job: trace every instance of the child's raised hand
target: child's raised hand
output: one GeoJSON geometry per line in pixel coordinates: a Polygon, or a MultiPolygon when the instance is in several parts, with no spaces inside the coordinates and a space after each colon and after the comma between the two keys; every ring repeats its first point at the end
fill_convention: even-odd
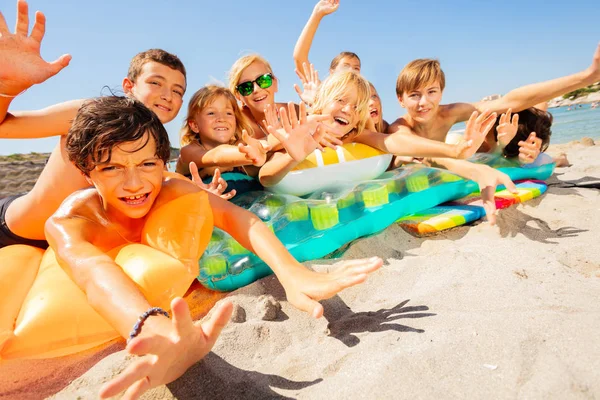
{"type": "Polygon", "coordinates": [[[281,122],[277,113],[276,105],[274,105],[268,104],[265,109],[264,112],[265,116],[265,120],[263,120],[263,123],[265,127],[270,125],[276,129],[278,129],[282,128],[282,126],[281,122]]]}
{"type": "Polygon", "coordinates": [[[465,159],[471,157],[478,150],[485,139],[487,134],[493,126],[495,122],[497,114],[486,110],[480,114],[476,111],[473,112],[467,123],[463,138],[456,146],[457,158],[465,159]]]}
{"type": "Polygon", "coordinates": [[[215,307],[209,320],[203,323],[193,322],[190,313],[187,303],[181,298],[176,298],[171,302],[172,312],[172,321],[165,320],[166,324],[161,321],[161,330],[144,335],[144,327],[141,335],[133,339],[127,346],[127,350],[130,354],[140,356],[119,375],[104,385],[99,392],[100,398],[108,398],[125,391],[123,399],[137,399],[146,391],[152,388],[172,382],[184,374],[187,369],[200,360],[212,349],[219,335],[231,317],[233,307],[231,302],[226,301],[215,307]]]}
{"type": "Polygon", "coordinates": [[[339,5],[339,0],[319,0],[315,6],[313,13],[320,16],[324,16],[330,14],[334,12],[338,9],[339,5]]]}
{"type": "Polygon", "coordinates": [[[238,146],[239,151],[245,155],[247,160],[251,162],[255,167],[261,167],[266,161],[267,157],[267,153],[270,149],[270,146],[261,141],[251,137],[246,130],[242,130],[242,140],[247,144],[239,143],[238,146]]]}
{"type": "Polygon", "coordinates": [[[192,161],[189,165],[189,169],[191,174],[193,183],[197,185],[201,189],[220,197],[225,200],[228,200],[234,197],[237,191],[234,189],[224,194],[225,190],[226,190],[228,185],[226,180],[224,180],[221,176],[220,170],[217,167],[214,172],[213,178],[210,184],[203,183],[198,171],[197,165],[192,161]]]}
{"type": "Polygon", "coordinates": [[[502,149],[506,147],[515,136],[517,132],[518,128],[519,115],[517,114],[512,115],[512,121],[511,118],[511,111],[510,107],[507,112],[502,114],[499,120],[499,124],[496,130],[498,143],[502,149]]]}
{"type": "Polygon", "coordinates": [[[319,301],[330,298],[346,288],[356,285],[365,281],[369,273],[373,272],[381,267],[383,263],[382,259],[378,257],[374,257],[367,259],[347,260],[335,264],[336,269],[328,273],[320,273],[309,270],[300,265],[290,268],[290,273],[279,278],[285,290],[288,301],[297,308],[308,313],[315,318],[320,318],[323,314],[323,308],[319,301]]]}
{"type": "Polygon", "coordinates": [[[297,116],[294,105],[291,101],[288,105],[288,112],[283,106],[279,113],[282,126],[282,129],[277,129],[271,125],[267,126],[268,132],[276,138],[280,142],[292,159],[298,162],[303,160],[316,149],[323,149],[319,143],[312,135],[321,135],[320,130],[323,127],[321,122],[331,117],[327,115],[312,116],[311,121],[308,121],[306,114],[306,107],[303,102],[300,105],[300,117],[297,116]]]}
{"type": "Polygon", "coordinates": [[[15,32],[12,35],[3,16],[0,12],[0,94],[8,96],[16,96],[33,85],[43,82],[56,74],[70,63],[71,56],[67,54],[50,63],[43,60],[40,54],[40,47],[45,31],[45,15],[38,11],[35,15],[35,23],[30,35],[28,37],[29,25],[28,6],[25,0],[18,0],[17,5],[17,20],[15,32]]]}
{"type": "Polygon", "coordinates": [[[496,210],[495,197],[496,187],[499,185],[503,185],[512,193],[518,193],[514,183],[507,174],[486,165],[480,164],[473,164],[474,174],[472,178],[479,186],[483,203],[487,218],[491,225],[496,224],[496,210]]]}
{"type": "Polygon", "coordinates": [[[536,137],[536,133],[532,131],[526,141],[521,141],[518,143],[519,147],[519,154],[518,159],[522,164],[526,164],[533,163],[537,158],[541,152],[542,139],[536,137]]]}
{"type": "Polygon", "coordinates": [[[600,80],[600,43],[599,43],[594,54],[593,58],[592,63],[588,69],[589,74],[593,77],[594,77],[593,81],[595,82],[599,80],[600,80]]]}
{"type": "Polygon", "coordinates": [[[301,81],[303,86],[303,90],[300,90],[300,87],[296,84],[293,85],[297,93],[303,102],[309,105],[313,105],[316,93],[319,86],[320,82],[318,75],[318,71],[314,70],[314,65],[311,63],[309,67],[304,61],[303,66],[303,71],[299,71],[298,69],[294,69],[297,75],[301,81]]]}

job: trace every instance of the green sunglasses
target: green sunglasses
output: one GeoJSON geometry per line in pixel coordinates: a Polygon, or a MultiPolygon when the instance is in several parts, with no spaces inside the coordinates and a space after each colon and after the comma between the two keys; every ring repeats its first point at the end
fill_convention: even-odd
{"type": "Polygon", "coordinates": [[[262,89],[266,89],[272,86],[273,82],[273,76],[270,72],[260,76],[253,81],[244,82],[236,86],[237,91],[244,97],[248,96],[253,93],[254,89],[254,82],[262,89]]]}

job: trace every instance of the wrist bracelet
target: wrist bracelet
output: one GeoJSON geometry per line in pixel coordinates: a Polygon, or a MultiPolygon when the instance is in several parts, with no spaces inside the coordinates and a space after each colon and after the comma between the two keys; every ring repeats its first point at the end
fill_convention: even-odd
{"type": "Polygon", "coordinates": [[[23,91],[15,95],[9,95],[1,93],[0,92],[0,97],[7,98],[14,98],[22,94],[28,90],[29,89],[24,89],[23,91]]]}
{"type": "Polygon", "coordinates": [[[128,343],[137,336],[138,336],[145,321],[148,317],[156,315],[163,315],[169,319],[169,315],[166,311],[159,307],[152,307],[145,312],[141,315],[131,331],[127,340],[128,343]]]}

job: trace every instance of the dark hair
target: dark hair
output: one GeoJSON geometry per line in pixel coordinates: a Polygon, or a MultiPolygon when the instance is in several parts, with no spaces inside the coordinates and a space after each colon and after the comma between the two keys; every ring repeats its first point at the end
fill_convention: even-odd
{"type": "Polygon", "coordinates": [[[133,83],[141,73],[143,65],[149,62],[156,62],[181,72],[187,80],[186,71],[184,66],[180,59],[175,55],[167,52],[161,49],[149,49],[149,50],[136,54],[131,60],[127,76],[133,83]]]}
{"type": "MultiPolygon", "coordinates": [[[[553,120],[552,114],[534,107],[532,107],[518,112],[519,118],[519,122],[517,132],[515,136],[508,145],[504,148],[503,155],[508,158],[518,157],[519,153],[519,141],[526,141],[531,132],[535,132],[537,137],[541,139],[542,141],[541,151],[544,152],[547,148],[549,146],[551,134],[551,127],[553,120]]],[[[494,136],[497,141],[497,136],[496,125],[494,128],[494,136]]]]}
{"type": "Polygon", "coordinates": [[[335,70],[341,60],[345,57],[356,58],[361,64],[361,61],[359,57],[356,53],[345,51],[344,51],[340,53],[331,61],[330,68],[331,70],[335,70]]]}
{"type": "Polygon", "coordinates": [[[170,144],[167,132],[158,117],[142,103],[129,97],[107,96],[88,100],[80,107],[67,135],[66,148],[69,159],[80,170],[87,176],[96,166],[110,161],[113,149],[121,143],[132,142],[145,138],[144,142],[136,151],[146,146],[151,136],[154,140],[156,145],[156,156],[166,163],[170,156],[170,144]]]}

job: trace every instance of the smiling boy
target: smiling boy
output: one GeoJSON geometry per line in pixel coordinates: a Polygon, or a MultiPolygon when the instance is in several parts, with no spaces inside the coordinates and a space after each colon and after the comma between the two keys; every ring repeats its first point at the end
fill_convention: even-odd
{"type": "MultiPolygon", "coordinates": [[[[140,336],[134,340],[130,332],[139,316],[152,307],[134,283],[106,253],[110,249],[132,242],[140,242],[142,229],[150,211],[175,198],[202,191],[191,182],[179,179],[163,180],[163,168],[169,154],[169,138],[160,120],[141,103],[131,98],[111,96],[87,101],[79,110],[67,137],[66,146],[68,157],[93,187],[81,190],[68,197],[46,224],[46,235],[61,265],[86,294],[89,304],[124,337],[130,337],[129,350],[143,357],[105,388],[101,395],[112,396],[127,388],[135,392],[172,381],[207,353],[231,313],[231,305],[220,306],[209,323],[213,328],[193,324],[186,306],[177,298],[173,303],[174,321],[162,316],[150,317],[143,326],[140,336]]],[[[214,221],[214,225],[226,231],[242,245],[258,255],[270,266],[284,287],[288,302],[318,318],[324,313],[318,301],[332,296],[345,288],[362,282],[383,263],[379,258],[345,261],[334,271],[328,274],[312,272],[296,261],[271,231],[257,216],[214,195],[204,192],[210,208],[203,211],[213,215],[203,221],[214,221]]],[[[197,274],[197,260],[186,266],[197,274]]]]}
{"type": "MultiPolygon", "coordinates": [[[[35,138],[60,136],[60,140],[54,149],[45,167],[32,190],[26,194],[8,197],[0,200],[0,248],[12,244],[27,244],[46,249],[47,245],[44,234],[44,223],[68,195],[89,185],[82,175],[68,160],[65,150],[66,134],[83,100],[70,101],[36,111],[7,113],[12,99],[36,83],[40,83],[53,76],[69,64],[70,56],[66,55],[51,63],[45,62],[40,55],[40,45],[45,29],[45,17],[41,12],[36,13],[36,20],[30,36],[28,36],[28,7],[26,1],[18,1],[18,21],[15,33],[11,34],[0,12],[0,103],[0,139],[13,138],[35,138]]],[[[181,107],[186,87],[186,71],[181,61],[176,56],[159,49],[153,49],[137,54],[131,61],[127,77],[123,79],[122,85],[124,93],[138,99],[157,114],[162,123],[170,122],[175,118],[181,107]]]]}
{"type": "MultiPolygon", "coordinates": [[[[448,132],[454,124],[468,120],[473,111],[486,111],[495,112],[499,115],[510,109],[516,112],[529,108],[575,89],[587,86],[600,80],[600,43],[593,57],[592,64],[586,69],[575,74],[543,82],[524,86],[513,90],[496,100],[471,103],[453,103],[444,105],[440,104],[445,86],[445,76],[440,66],[439,61],[431,59],[418,59],[407,64],[399,74],[396,85],[396,93],[401,106],[406,109],[407,114],[397,119],[388,129],[388,133],[393,133],[399,131],[407,131],[423,137],[439,141],[444,141],[448,132]]],[[[528,141],[523,146],[534,145],[539,148],[540,141],[528,141]]]]}

